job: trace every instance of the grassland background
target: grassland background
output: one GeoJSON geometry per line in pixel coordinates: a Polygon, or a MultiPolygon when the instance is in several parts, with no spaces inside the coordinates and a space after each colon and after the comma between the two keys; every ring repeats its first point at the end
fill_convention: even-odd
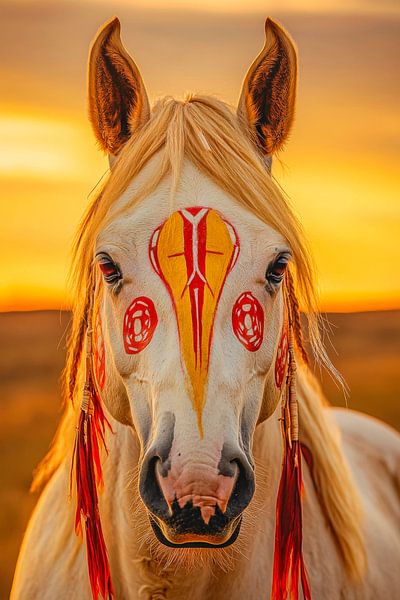
{"type": "MultiPolygon", "coordinates": [[[[70,317],[69,313],[52,311],[0,313],[0,406],[1,410],[0,429],[0,600],[8,598],[14,568],[20,543],[37,496],[29,494],[32,471],[47,449],[55,430],[61,409],[59,380],[65,357],[65,333],[70,317]]],[[[332,326],[332,338],[337,354],[331,349],[330,353],[336,365],[344,376],[351,390],[348,406],[382,419],[396,428],[400,428],[399,394],[400,384],[400,310],[346,314],[329,314],[328,318],[332,326]]],[[[345,402],[341,392],[326,375],[322,374],[324,388],[328,397],[333,404],[344,406],[345,402]]]]}

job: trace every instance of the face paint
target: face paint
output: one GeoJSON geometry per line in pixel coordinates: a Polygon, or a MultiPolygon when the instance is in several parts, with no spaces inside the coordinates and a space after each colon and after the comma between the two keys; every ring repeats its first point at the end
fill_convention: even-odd
{"type": "Polygon", "coordinates": [[[253,296],[251,292],[245,292],[236,301],[232,310],[232,322],[233,330],[236,336],[246,349],[252,352],[257,351],[260,347],[263,339],[264,325],[264,314],[261,305],[257,299],[253,296]]]}
{"type": "Polygon", "coordinates": [[[213,326],[218,302],[227,276],[236,262],[239,252],[239,241],[234,228],[213,209],[201,207],[193,207],[174,212],[168,220],[153,233],[150,241],[149,254],[153,268],[163,281],[169,291],[176,314],[180,339],[181,351],[192,386],[194,407],[197,413],[199,428],[201,433],[201,415],[204,402],[204,389],[207,377],[213,326]]]}
{"type": "Polygon", "coordinates": [[[105,349],[100,313],[98,308],[95,313],[93,321],[94,325],[93,330],[93,355],[94,371],[96,382],[100,390],[104,389],[105,381],[105,349]]]}
{"type": "Polygon", "coordinates": [[[278,347],[276,360],[275,365],[275,381],[278,388],[281,388],[284,378],[286,371],[288,359],[288,325],[286,320],[285,320],[280,341],[278,347]]]}
{"type": "Polygon", "coordinates": [[[136,354],[143,350],[150,342],[153,336],[156,327],[158,323],[157,315],[154,304],[151,299],[144,297],[138,297],[132,301],[125,314],[123,329],[123,335],[125,351],[129,354],[136,354]]]}

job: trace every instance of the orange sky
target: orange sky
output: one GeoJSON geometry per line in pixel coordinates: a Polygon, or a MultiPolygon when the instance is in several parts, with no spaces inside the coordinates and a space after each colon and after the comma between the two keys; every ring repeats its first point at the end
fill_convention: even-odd
{"type": "Polygon", "coordinates": [[[3,218],[0,227],[0,251],[3,258],[3,273],[0,279],[0,310],[67,307],[65,284],[71,240],[92,188],[108,167],[103,156],[98,152],[86,119],[85,90],[87,47],[100,24],[115,13],[121,18],[123,40],[140,67],[151,99],[167,94],[181,96],[187,91],[215,94],[229,102],[236,103],[244,73],[263,43],[263,20],[267,13],[281,20],[298,43],[300,59],[299,99],[296,124],[288,147],[274,167],[274,173],[290,197],[310,239],[318,268],[323,308],[341,310],[400,307],[400,255],[399,150],[398,69],[400,12],[395,1],[374,2],[367,0],[317,2],[313,0],[276,2],[227,0],[199,0],[164,2],[159,0],[58,2],[6,1],[2,3],[2,35],[0,41],[0,184],[3,218]]]}

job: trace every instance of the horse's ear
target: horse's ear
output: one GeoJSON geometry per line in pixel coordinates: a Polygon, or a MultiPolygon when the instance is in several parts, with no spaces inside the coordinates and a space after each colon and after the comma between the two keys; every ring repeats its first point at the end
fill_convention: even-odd
{"type": "Polygon", "coordinates": [[[134,130],[149,119],[149,103],[142,79],[137,67],[122,44],[120,37],[120,23],[118,18],[114,18],[102,27],[92,45],[89,57],[88,89],[89,101],[89,114],[95,135],[101,146],[108,153],[115,156],[131,135],[134,130]]]}
{"type": "Polygon", "coordinates": [[[288,136],[294,117],[297,77],[297,54],[292,40],[282,27],[268,17],[265,24],[265,44],[263,49],[251,66],[244,81],[238,108],[238,117],[249,127],[253,138],[264,155],[270,156],[281,148],[288,136]]]}

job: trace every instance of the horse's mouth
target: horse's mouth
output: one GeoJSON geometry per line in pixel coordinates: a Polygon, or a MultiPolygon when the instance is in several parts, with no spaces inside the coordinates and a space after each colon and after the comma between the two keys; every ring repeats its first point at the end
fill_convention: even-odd
{"type": "Polygon", "coordinates": [[[191,533],[174,535],[172,540],[167,537],[164,533],[162,527],[153,516],[149,516],[152,528],[159,542],[168,547],[173,548],[211,548],[215,549],[228,547],[235,542],[239,534],[242,520],[241,516],[235,520],[232,533],[226,538],[221,541],[221,536],[200,535],[191,533]]]}

